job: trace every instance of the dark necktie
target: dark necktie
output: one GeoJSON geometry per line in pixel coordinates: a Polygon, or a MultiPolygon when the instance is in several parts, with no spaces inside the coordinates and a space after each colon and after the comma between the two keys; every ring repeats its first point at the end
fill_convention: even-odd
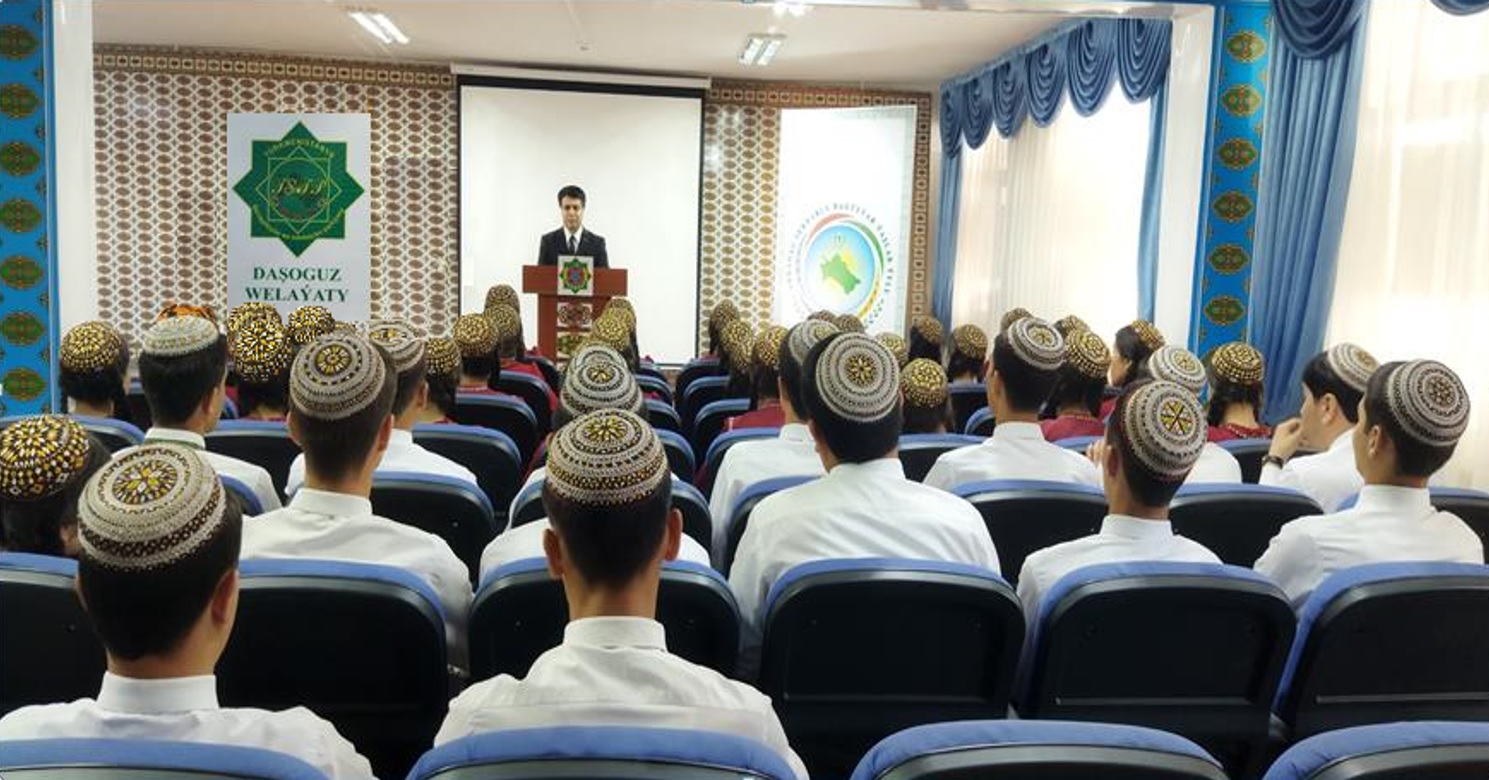
{"type": "Polygon", "coordinates": [[[577,254],[577,235],[570,235],[568,245],[570,254],[573,255],[577,254]]]}

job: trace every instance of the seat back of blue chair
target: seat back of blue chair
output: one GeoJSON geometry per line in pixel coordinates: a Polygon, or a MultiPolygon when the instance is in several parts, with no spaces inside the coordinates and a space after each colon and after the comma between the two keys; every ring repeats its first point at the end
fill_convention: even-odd
{"type": "Polygon", "coordinates": [[[715,438],[706,451],[697,485],[704,495],[710,497],[720,467],[728,450],[739,442],[758,439],[775,438],[779,436],[780,428],[748,428],[731,431],[725,431],[715,438]]]}
{"type": "Polygon", "coordinates": [[[962,432],[968,435],[984,438],[991,436],[996,423],[990,407],[984,407],[974,411],[970,416],[962,432]]]}
{"type": "Polygon", "coordinates": [[[985,382],[973,382],[961,381],[948,384],[948,392],[953,418],[953,431],[964,431],[972,415],[978,410],[987,407],[987,390],[985,382]]]}
{"type": "Polygon", "coordinates": [[[136,426],[146,431],[153,425],[153,419],[141,384],[137,378],[129,383],[126,393],[126,401],[129,408],[130,418],[136,426]]]}
{"type": "Polygon", "coordinates": [[[12,780],[327,780],[322,772],[299,758],[265,749],[232,745],[145,739],[42,739],[6,742],[0,753],[0,775],[12,780]]]}
{"type": "Polygon", "coordinates": [[[659,398],[648,400],[655,400],[670,406],[674,399],[672,388],[663,377],[652,374],[638,372],[635,377],[637,383],[643,393],[655,393],[659,398]]]}
{"type": "Polygon", "coordinates": [[[746,398],[723,398],[704,405],[697,413],[693,426],[692,442],[695,452],[706,453],[714,440],[722,433],[729,418],[746,413],[749,409],[750,401],[746,398]]]}
{"type": "Polygon", "coordinates": [[[703,376],[691,382],[686,388],[680,391],[678,409],[684,432],[691,434],[698,413],[708,404],[724,398],[729,376],[703,376]]]}
{"type": "Polygon", "coordinates": [[[109,418],[74,416],[75,420],[99,439],[112,453],[129,447],[143,443],[143,431],[133,424],[109,418]]]}
{"type": "Polygon", "coordinates": [[[461,424],[489,428],[506,434],[517,447],[524,465],[531,459],[539,441],[537,422],[532,411],[524,401],[516,397],[457,393],[454,413],[455,421],[461,424]]]}
{"type": "Polygon", "coordinates": [[[740,493],[730,511],[729,527],[726,535],[727,543],[722,556],[715,553],[715,561],[721,564],[720,570],[727,575],[730,571],[741,540],[748,526],[750,516],[760,501],[775,493],[804,483],[816,478],[811,476],[793,476],[768,479],[752,485],[740,493]]]}
{"type": "Polygon", "coordinates": [[[549,387],[546,382],[528,374],[514,371],[504,371],[494,378],[494,389],[504,392],[521,399],[533,414],[537,438],[541,439],[547,435],[551,428],[552,413],[556,410],[550,408],[549,387]]]}
{"type": "Polygon", "coordinates": [[[96,695],[105,666],[103,649],[74,590],[76,563],[69,559],[17,553],[0,553],[0,716],[21,706],[69,701],[96,695]]]}
{"type": "Polygon", "coordinates": [[[959,486],[954,492],[972,503],[982,516],[994,543],[1004,578],[1015,586],[1027,555],[1035,551],[1097,532],[1107,512],[1106,500],[1101,491],[1089,486],[1067,483],[1025,480],[995,480],[959,486]]]}
{"type": "Polygon", "coordinates": [[[284,498],[287,479],[292,463],[301,452],[299,446],[290,438],[286,423],[280,422],[245,420],[231,420],[218,423],[217,428],[205,435],[205,446],[210,451],[258,465],[268,472],[279,495],[284,498]]]}
{"type": "Polygon", "coordinates": [[[1276,760],[1266,774],[1267,780],[1476,780],[1489,776],[1489,724],[1445,721],[1422,721],[1364,726],[1336,730],[1302,740],[1291,747],[1276,760]]]}
{"type": "MultiPolygon", "coordinates": [[[[672,483],[671,507],[682,512],[684,534],[695,540],[707,550],[711,548],[711,517],[709,513],[707,500],[691,485],[674,476],[672,483]]],[[[511,524],[513,528],[532,522],[545,516],[545,512],[542,502],[542,492],[544,479],[540,478],[528,484],[519,494],[515,502],[511,524]]]]}
{"type": "Polygon", "coordinates": [[[1489,493],[1471,489],[1449,488],[1433,488],[1431,492],[1432,504],[1439,510],[1452,513],[1459,518],[1479,536],[1486,549],[1489,549],[1489,493]]]}
{"type": "Polygon", "coordinates": [[[219,478],[225,490],[233,495],[238,500],[243,516],[248,517],[262,514],[264,510],[260,499],[244,481],[227,474],[219,474],[219,478]]]}
{"type": "Polygon", "coordinates": [[[504,433],[481,427],[446,424],[415,425],[414,434],[415,443],[437,454],[456,462],[472,472],[489,501],[498,527],[505,527],[508,509],[520,486],[525,465],[514,442],[504,433]]]}
{"type": "Polygon", "coordinates": [[[906,478],[916,482],[923,481],[939,457],[947,452],[981,443],[983,439],[978,437],[959,434],[906,434],[899,437],[898,456],[904,470],[906,478]]]}
{"type": "Polygon", "coordinates": [[[722,367],[717,357],[707,357],[694,359],[683,367],[676,378],[674,385],[674,401],[680,407],[687,390],[696,380],[704,378],[721,376],[721,372],[728,373],[722,367]]]}
{"type": "Polygon", "coordinates": [[[543,376],[545,383],[556,393],[560,392],[562,379],[560,373],[553,363],[545,357],[530,354],[526,356],[530,362],[538,367],[543,376]]]}
{"type": "Polygon", "coordinates": [[[440,536],[469,568],[473,584],[478,579],[480,556],[485,547],[501,529],[496,523],[494,511],[484,493],[463,480],[438,475],[391,472],[379,472],[374,475],[371,499],[375,514],[440,536]]]}
{"type": "Polygon", "coordinates": [[[1266,550],[1271,540],[1285,524],[1300,517],[1321,514],[1322,510],[1311,498],[1290,489],[1245,484],[1233,485],[1202,484],[1182,487],[1170,504],[1170,519],[1175,533],[1202,544],[1228,564],[1251,567],[1266,550]]]}
{"type": "Polygon", "coordinates": [[[693,479],[696,469],[693,448],[681,434],[674,431],[659,429],[655,431],[663,446],[668,459],[670,471],[680,479],[690,483],[693,479]]]}
{"type": "Polygon", "coordinates": [[[683,432],[681,420],[676,410],[668,403],[654,399],[647,399],[645,403],[647,420],[656,429],[676,432],[680,434],[683,432]]]}
{"type": "Polygon", "coordinates": [[[1236,439],[1219,442],[1219,446],[1226,450],[1235,457],[1241,467],[1243,484],[1257,484],[1263,464],[1262,460],[1269,451],[1272,440],[1268,439],[1236,439]]]}

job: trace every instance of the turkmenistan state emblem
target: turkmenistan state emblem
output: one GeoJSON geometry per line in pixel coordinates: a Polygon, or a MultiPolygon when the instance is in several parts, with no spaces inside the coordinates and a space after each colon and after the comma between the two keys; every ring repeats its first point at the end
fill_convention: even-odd
{"type": "Polygon", "coordinates": [[[319,141],[302,123],[298,123],[279,140],[256,140],[252,142],[251,169],[232,189],[248,206],[252,215],[250,235],[257,238],[277,238],[297,257],[319,238],[344,239],[346,211],[365,193],[364,189],[347,171],[347,143],[319,141]]]}
{"type": "Polygon", "coordinates": [[[563,263],[559,271],[560,283],[566,293],[573,295],[592,295],[593,273],[591,264],[577,258],[570,258],[563,263]]]}

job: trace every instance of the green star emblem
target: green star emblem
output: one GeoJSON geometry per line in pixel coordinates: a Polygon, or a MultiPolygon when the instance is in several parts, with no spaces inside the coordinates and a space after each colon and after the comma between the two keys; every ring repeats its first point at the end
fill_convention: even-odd
{"type": "Polygon", "coordinates": [[[343,142],[321,142],[301,122],[297,124],[280,140],[256,140],[252,142],[251,170],[233,186],[233,190],[248,206],[252,215],[250,235],[257,238],[277,238],[297,257],[319,238],[341,239],[345,237],[345,213],[366,191],[347,171],[347,144],[343,142]]]}

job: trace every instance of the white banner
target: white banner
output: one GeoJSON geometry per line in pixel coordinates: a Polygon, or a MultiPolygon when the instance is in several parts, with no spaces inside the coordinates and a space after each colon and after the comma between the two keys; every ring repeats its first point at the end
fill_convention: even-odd
{"type": "Polygon", "coordinates": [[[772,320],[784,324],[796,323],[818,309],[857,315],[869,331],[903,332],[913,183],[916,107],[909,106],[848,109],[789,109],[781,111],[780,173],[778,189],[776,262],[772,320]]]}
{"type": "Polygon", "coordinates": [[[270,302],[284,315],[303,305],[325,305],[338,321],[366,321],[370,314],[370,114],[229,114],[227,127],[228,225],[227,272],[229,308],[248,301],[270,302]]]}

